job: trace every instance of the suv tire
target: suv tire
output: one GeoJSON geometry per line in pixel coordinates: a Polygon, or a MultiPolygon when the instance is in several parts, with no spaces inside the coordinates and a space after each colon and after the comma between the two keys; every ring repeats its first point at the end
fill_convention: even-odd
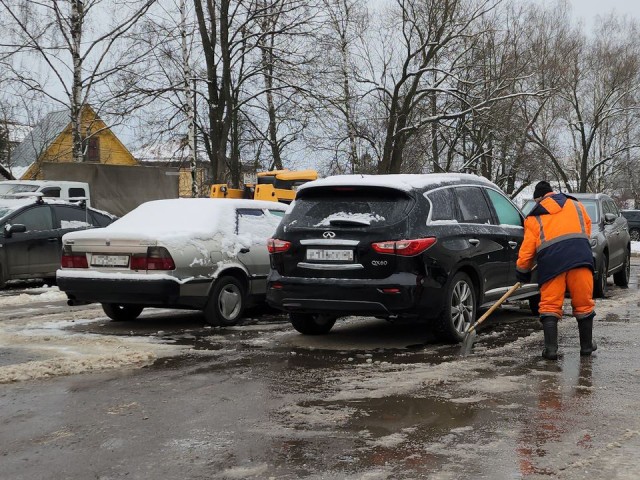
{"type": "Polygon", "coordinates": [[[475,290],[474,285],[468,275],[462,272],[458,272],[453,277],[446,292],[444,311],[435,320],[435,333],[441,340],[450,343],[458,343],[463,340],[465,333],[468,328],[475,320],[477,308],[475,290]]]}
{"type": "Polygon", "coordinates": [[[625,259],[624,261],[623,268],[614,274],[614,282],[616,286],[623,287],[627,287],[629,283],[630,275],[630,255],[628,250],[625,255],[625,259]]]}
{"type": "Polygon", "coordinates": [[[206,321],[213,326],[231,326],[236,324],[240,319],[246,305],[244,287],[236,277],[230,276],[223,276],[217,280],[212,289],[207,303],[203,311],[206,321]]]}
{"type": "Polygon", "coordinates": [[[290,313],[289,316],[290,321],[293,327],[299,332],[306,335],[318,335],[327,334],[333,327],[336,321],[336,317],[330,315],[320,314],[294,313],[290,313]]]}
{"type": "Polygon", "coordinates": [[[593,298],[604,298],[606,294],[607,287],[608,267],[608,260],[605,255],[598,266],[598,275],[594,279],[593,298]]]}
{"type": "Polygon", "coordinates": [[[106,303],[102,303],[102,307],[105,314],[114,321],[120,322],[136,320],[144,309],[144,307],[136,305],[106,303]]]}
{"type": "Polygon", "coordinates": [[[634,228],[633,228],[629,230],[630,235],[630,239],[633,241],[639,241],[640,239],[640,229],[634,228]]]}

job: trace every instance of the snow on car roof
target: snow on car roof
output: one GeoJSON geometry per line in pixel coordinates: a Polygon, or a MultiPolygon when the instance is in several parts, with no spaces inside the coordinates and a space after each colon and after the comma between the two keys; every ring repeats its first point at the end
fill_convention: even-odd
{"type": "Polygon", "coordinates": [[[209,237],[218,233],[226,233],[235,231],[235,218],[234,209],[239,208],[256,208],[286,211],[287,205],[276,202],[239,199],[180,198],[174,199],[157,200],[144,203],[107,227],[66,234],[63,239],[98,239],[107,237],[111,239],[124,238],[131,238],[154,239],[168,237],[204,236],[209,237]]]}
{"type": "Polygon", "coordinates": [[[399,174],[377,175],[342,175],[332,176],[303,184],[297,189],[300,191],[309,188],[333,186],[361,186],[384,187],[405,191],[467,181],[474,183],[480,182],[494,186],[494,184],[485,178],[477,175],[460,173],[442,173],[440,174],[399,174]]]}

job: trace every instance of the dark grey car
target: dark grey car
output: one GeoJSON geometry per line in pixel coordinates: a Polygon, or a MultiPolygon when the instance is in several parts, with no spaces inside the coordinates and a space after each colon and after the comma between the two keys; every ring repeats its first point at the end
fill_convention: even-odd
{"type": "MultiPolygon", "coordinates": [[[[592,221],[591,244],[593,254],[595,271],[594,276],[594,297],[601,298],[605,296],[607,287],[607,278],[613,274],[615,284],[619,286],[627,286],[629,282],[630,270],[630,235],[627,221],[618,209],[611,197],[602,193],[573,193],[569,195],[580,201],[585,207],[592,221]]],[[[532,200],[528,200],[522,208],[524,213],[528,214],[536,203],[532,200]]]]}
{"type": "Polygon", "coordinates": [[[40,198],[31,198],[15,199],[1,198],[0,203],[0,289],[10,280],[38,278],[55,279],[56,271],[60,265],[62,246],[62,236],[66,233],[87,228],[107,226],[117,218],[105,213],[73,203],[57,200],[44,200],[40,198]]]}
{"type": "Polygon", "coordinates": [[[632,241],[640,241],[640,210],[621,210],[621,214],[627,219],[629,229],[629,233],[632,241]]]}

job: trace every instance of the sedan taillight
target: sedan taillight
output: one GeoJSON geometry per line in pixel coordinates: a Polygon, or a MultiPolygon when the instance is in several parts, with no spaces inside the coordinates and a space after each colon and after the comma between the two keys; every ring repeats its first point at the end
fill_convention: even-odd
{"type": "Polygon", "coordinates": [[[291,246],[291,242],[273,238],[270,238],[267,242],[267,246],[269,254],[278,253],[282,253],[288,251],[291,246]]]}
{"type": "Polygon", "coordinates": [[[437,239],[434,237],[427,237],[427,238],[393,241],[377,242],[372,244],[373,251],[383,254],[393,254],[403,256],[414,256],[420,254],[435,244],[437,239]]]}
{"type": "Polygon", "coordinates": [[[86,254],[73,253],[70,246],[66,245],[63,249],[61,260],[61,268],[88,268],[88,264],[86,254]]]}
{"type": "Polygon", "coordinates": [[[134,254],[131,256],[130,267],[133,270],[174,270],[176,267],[171,255],[165,247],[148,247],[146,254],[134,254]]]}

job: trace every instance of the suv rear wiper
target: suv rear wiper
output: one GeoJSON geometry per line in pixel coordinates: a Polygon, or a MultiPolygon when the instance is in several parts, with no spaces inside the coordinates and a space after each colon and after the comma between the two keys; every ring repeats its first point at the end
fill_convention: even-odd
{"type": "Polygon", "coordinates": [[[341,218],[337,219],[332,219],[328,221],[331,226],[346,226],[350,225],[363,226],[371,226],[371,220],[365,219],[359,219],[353,218],[349,219],[345,218],[341,218]]]}

